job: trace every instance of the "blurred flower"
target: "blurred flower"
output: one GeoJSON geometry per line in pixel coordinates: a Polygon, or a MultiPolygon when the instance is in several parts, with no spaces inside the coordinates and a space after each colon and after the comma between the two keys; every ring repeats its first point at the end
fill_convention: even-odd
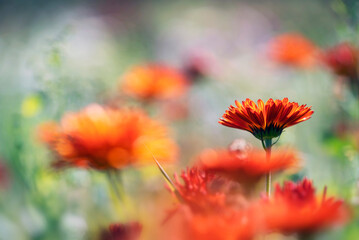
{"type": "Polygon", "coordinates": [[[313,113],[311,107],[307,107],[304,105],[299,106],[298,103],[288,101],[288,97],[281,100],[276,100],[270,99],[264,104],[261,99],[257,100],[257,106],[254,101],[247,99],[241,103],[235,100],[236,107],[231,105],[219,121],[220,124],[230,127],[245,130],[250,132],[257,138],[261,140],[279,137],[284,129],[309,119],[313,113]]]}
{"type": "Polygon", "coordinates": [[[194,53],[187,57],[187,58],[184,64],[184,68],[183,71],[191,82],[196,82],[202,78],[202,77],[207,76],[210,71],[210,58],[207,53],[202,52],[204,53],[196,52],[198,53],[194,53]]]}
{"type": "Polygon", "coordinates": [[[358,77],[358,59],[359,61],[358,55],[359,51],[356,47],[349,43],[343,42],[327,50],[323,55],[323,60],[326,65],[337,75],[346,77],[350,78],[354,77],[358,77]]]}
{"type": "Polygon", "coordinates": [[[139,66],[135,67],[125,74],[121,87],[124,92],[129,95],[143,100],[164,99],[168,99],[180,97],[186,93],[188,87],[188,83],[186,77],[179,71],[171,67],[165,65],[157,64],[148,64],[150,65],[139,66]]]}
{"type": "Polygon", "coordinates": [[[266,227],[269,232],[279,232],[287,234],[296,233],[303,235],[308,235],[327,227],[347,222],[349,215],[349,211],[348,209],[341,200],[337,200],[333,197],[329,198],[326,197],[326,189],[325,187],[322,197],[315,197],[315,190],[311,181],[305,179],[299,183],[285,182],[283,188],[278,185],[277,184],[273,198],[269,199],[264,199],[260,204],[262,208],[261,212],[263,214],[266,227]]]}
{"type": "Polygon", "coordinates": [[[267,161],[265,153],[261,150],[253,149],[241,151],[234,151],[223,149],[209,149],[202,152],[197,158],[199,166],[207,171],[213,172],[224,175],[234,180],[239,182],[248,189],[253,189],[255,184],[270,172],[274,173],[288,169],[292,169],[298,167],[298,159],[294,151],[288,150],[280,150],[273,152],[271,159],[267,161]]]}
{"type": "Polygon", "coordinates": [[[309,67],[315,64],[315,58],[317,51],[317,47],[313,43],[303,36],[297,33],[290,33],[277,36],[270,44],[269,54],[272,59],[280,63],[293,66],[300,67],[309,67]]]}
{"type": "Polygon", "coordinates": [[[100,236],[100,240],[136,240],[140,239],[140,235],[142,230],[142,226],[140,223],[136,222],[131,222],[125,224],[119,223],[115,224],[111,224],[108,229],[103,231],[100,236]]]}
{"type": "Polygon", "coordinates": [[[253,239],[256,230],[257,224],[255,220],[257,215],[253,212],[248,210],[239,210],[226,208],[226,211],[204,215],[193,212],[185,206],[183,206],[178,210],[173,218],[163,226],[165,235],[162,239],[175,240],[185,240],[189,239],[202,240],[246,240],[253,239]]]}
{"type": "Polygon", "coordinates": [[[194,211],[199,212],[213,211],[217,210],[225,205],[226,195],[223,193],[214,191],[211,187],[215,179],[215,175],[213,173],[209,173],[203,170],[194,167],[181,172],[181,177],[184,183],[181,183],[177,175],[175,173],[175,179],[174,186],[178,192],[181,198],[180,200],[187,205],[194,211]]]}
{"type": "Polygon", "coordinates": [[[89,167],[97,169],[120,169],[130,165],[138,165],[151,162],[153,161],[152,152],[158,160],[170,162],[174,160],[177,152],[177,147],[175,143],[167,137],[168,133],[168,129],[163,125],[156,121],[148,117],[145,113],[138,109],[114,109],[93,104],[77,113],[69,113],[64,116],[61,122],[58,126],[51,122],[41,126],[39,135],[42,140],[47,143],[52,150],[57,153],[59,160],[56,162],[57,166],[66,166],[89,167]]]}
{"type": "Polygon", "coordinates": [[[5,189],[9,187],[10,183],[10,180],[9,171],[5,165],[4,164],[2,160],[0,162],[0,187],[1,189],[5,189]]]}

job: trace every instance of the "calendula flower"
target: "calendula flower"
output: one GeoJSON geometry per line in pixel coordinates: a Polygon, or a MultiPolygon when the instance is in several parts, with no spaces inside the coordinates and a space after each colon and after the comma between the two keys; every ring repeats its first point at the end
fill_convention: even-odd
{"type": "Polygon", "coordinates": [[[303,36],[299,34],[295,33],[284,34],[276,37],[270,44],[269,54],[272,59],[280,63],[293,66],[300,67],[308,67],[314,65],[316,61],[317,47],[309,40],[303,36]]]}
{"type": "Polygon", "coordinates": [[[125,93],[133,97],[138,98],[143,100],[164,99],[170,99],[177,98],[184,95],[188,88],[188,82],[185,76],[179,71],[169,66],[158,64],[148,64],[150,65],[139,66],[135,67],[125,74],[123,78],[123,82],[121,88],[125,93]]]}
{"type": "Polygon", "coordinates": [[[235,103],[236,107],[231,105],[219,121],[220,124],[230,127],[245,130],[250,132],[257,138],[261,140],[270,139],[279,137],[284,129],[309,119],[313,113],[312,108],[305,105],[299,105],[295,102],[289,102],[287,97],[282,100],[278,100],[269,99],[265,104],[261,99],[257,100],[257,106],[254,101],[247,99],[241,103],[236,100],[235,103]]]}
{"type": "Polygon", "coordinates": [[[120,223],[112,224],[108,227],[108,229],[103,231],[100,236],[99,240],[136,240],[140,239],[141,232],[142,230],[142,226],[140,223],[136,222],[131,222],[124,224],[120,223]]]}
{"type": "Polygon", "coordinates": [[[338,200],[333,197],[329,198],[326,197],[326,188],[324,191],[322,196],[315,196],[315,188],[314,188],[311,181],[305,179],[299,183],[285,182],[283,188],[278,185],[277,184],[273,198],[263,200],[260,205],[261,211],[264,217],[265,226],[269,232],[280,232],[286,234],[298,233],[300,235],[309,235],[328,227],[345,223],[348,219],[349,215],[348,209],[342,201],[338,200]]]}
{"type": "Polygon", "coordinates": [[[265,152],[258,149],[251,149],[243,151],[236,151],[224,149],[209,149],[204,151],[197,157],[198,165],[207,171],[223,175],[240,183],[247,189],[253,189],[256,183],[257,183],[267,174],[271,172],[274,173],[289,169],[295,169],[299,166],[299,161],[294,151],[288,150],[282,150],[274,151],[269,162],[266,158],[265,152]]]}
{"type": "Polygon", "coordinates": [[[324,52],[323,56],[323,60],[326,65],[336,74],[340,76],[348,77],[349,78],[358,77],[358,63],[359,58],[358,57],[359,51],[356,47],[349,43],[345,42],[337,45],[331,48],[324,52]]]}
{"type": "Polygon", "coordinates": [[[181,182],[177,175],[175,173],[175,179],[174,186],[178,193],[180,197],[180,201],[185,204],[191,207],[192,210],[198,212],[215,211],[221,208],[225,205],[226,200],[226,196],[224,192],[215,191],[212,186],[216,179],[214,173],[209,173],[203,170],[194,167],[183,171],[180,175],[183,181],[181,182]]]}
{"type": "Polygon", "coordinates": [[[166,162],[170,162],[175,159],[177,151],[177,146],[172,140],[168,138],[168,130],[165,126],[150,118],[142,111],[138,109],[115,109],[101,106],[93,103],[81,111],[76,113],[69,113],[65,115],[57,126],[52,123],[44,124],[40,129],[40,136],[58,156],[57,166],[68,166],[89,167],[97,169],[121,169],[130,165],[138,165],[153,162],[152,153],[160,160],[166,162]]]}

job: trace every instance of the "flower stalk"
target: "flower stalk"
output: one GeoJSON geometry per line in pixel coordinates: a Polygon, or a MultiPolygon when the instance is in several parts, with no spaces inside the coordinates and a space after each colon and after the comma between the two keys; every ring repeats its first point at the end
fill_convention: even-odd
{"type": "MultiPolygon", "coordinates": [[[[268,138],[263,140],[262,141],[263,146],[266,153],[266,161],[269,162],[271,157],[271,149],[273,144],[272,143],[272,138],[268,138]]],[[[271,194],[271,172],[268,172],[266,176],[266,193],[269,198],[271,194]]]]}

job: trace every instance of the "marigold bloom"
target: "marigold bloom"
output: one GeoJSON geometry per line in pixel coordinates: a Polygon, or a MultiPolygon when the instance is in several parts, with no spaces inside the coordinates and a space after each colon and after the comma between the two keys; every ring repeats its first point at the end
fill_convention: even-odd
{"type": "Polygon", "coordinates": [[[315,57],[318,50],[316,46],[310,41],[306,38],[299,34],[295,33],[290,33],[288,34],[284,34],[276,37],[270,44],[269,54],[272,59],[280,63],[300,67],[309,67],[315,64],[315,57]]]}
{"type": "Polygon", "coordinates": [[[293,169],[298,167],[299,161],[294,152],[289,150],[282,150],[274,151],[269,162],[266,158],[265,151],[254,149],[241,152],[226,150],[228,149],[209,149],[202,152],[197,158],[199,166],[207,171],[213,172],[224,175],[243,184],[244,187],[248,186],[249,188],[253,189],[253,185],[259,181],[263,177],[270,172],[274,173],[288,169],[293,169]]]}
{"type": "Polygon", "coordinates": [[[345,42],[337,45],[333,47],[326,51],[323,55],[323,60],[326,65],[336,74],[340,76],[349,77],[349,78],[358,77],[358,69],[359,57],[358,59],[359,50],[350,43],[345,42]]]}
{"type": "Polygon", "coordinates": [[[67,166],[89,167],[97,169],[120,169],[130,165],[137,165],[153,161],[152,152],[160,161],[173,161],[177,152],[177,148],[174,142],[167,137],[168,133],[168,129],[156,121],[150,118],[143,112],[137,109],[114,109],[94,104],[89,106],[77,113],[69,113],[65,115],[57,127],[52,123],[44,125],[40,128],[40,134],[42,138],[58,156],[60,158],[58,165],[63,166],[67,166]]]}
{"type": "Polygon", "coordinates": [[[100,240],[139,240],[142,229],[142,225],[140,223],[136,222],[131,222],[125,224],[119,223],[115,224],[111,224],[108,229],[102,232],[100,236],[100,240]]]}
{"type": "Polygon", "coordinates": [[[348,209],[341,200],[337,200],[333,197],[329,198],[326,197],[326,188],[324,191],[322,197],[317,197],[311,181],[304,179],[304,180],[296,184],[292,182],[285,182],[283,188],[278,185],[277,184],[273,198],[269,199],[265,199],[260,203],[262,209],[261,211],[264,217],[265,225],[268,231],[280,232],[287,234],[295,233],[304,234],[309,234],[337,224],[343,224],[348,220],[349,214],[348,209]]]}
{"type": "Polygon", "coordinates": [[[175,179],[174,186],[178,192],[183,203],[191,207],[193,211],[201,212],[217,210],[225,205],[226,199],[226,194],[215,190],[210,187],[216,181],[214,173],[209,173],[203,170],[194,167],[183,171],[180,175],[184,183],[181,183],[177,174],[175,174],[175,179]]]}
{"type": "Polygon", "coordinates": [[[261,140],[275,138],[281,135],[283,129],[294,125],[309,119],[313,113],[311,107],[307,107],[304,105],[299,106],[298,103],[288,101],[288,97],[281,100],[276,100],[270,99],[264,104],[261,99],[257,100],[257,106],[254,101],[247,99],[241,103],[235,100],[236,107],[231,105],[219,121],[220,124],[230,127],[245,130],[250,132],[257,138],[261,140]]]}
{"type": "Polygon", "coordinates": [[[127,94],[134,97],[145,100],[154,99],[165,99],[176,98],[184,95],[188,88],[188,82],[186,78],[182,73],[175,69],[168,66],[157,64],[150,64],[148,65],[135,67],[127,73],[125,75],[123,78],[122,90],[127,94]]]}

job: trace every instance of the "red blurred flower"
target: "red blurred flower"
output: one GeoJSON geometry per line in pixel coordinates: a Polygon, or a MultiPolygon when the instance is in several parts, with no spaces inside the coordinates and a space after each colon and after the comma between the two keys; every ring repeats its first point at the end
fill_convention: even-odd
{"type": "Polygon", "coordinates": [[[345,42],[337,45],[327,50],[323,55],[323,61],[336,75],[352,78],[358,77],[358,63],[359,58],[358,57],[359,51],[356,47],[349,43],[345,42]]]}
{"type": "Polygon", "coordinates": [[[157,64],[148,64],[150,65],[139,66],[135,67],[124,75],[121,87],[124,92],[129,95],[143,100],[162,99],[167,99],[176,98],[184,95],[187,90],[188,86],[188,82],[185,76],[179,71],[171,67],[165,65],[157,64]]]}
{"type": "Polygon", "coordinates": [[[285,182],[282,189],[278,184],[272,199],[264,199],[260,204],[261,211],[264,217],[265,224],[268,231],[279,232],[287,234],[295,233],[302,234],[311,234],[324,228],[339,224],[345,223],[349,217],[349,213],[348,209],[341,200],[337,200],[333,197],[329,198],[326,197],[326,188],[321,197],[317,197],[311,181],[304,179],[304,180],[296,184],[292,182],[285,182]]]}
{"type": "Polygon", "coordinates": [[[284,129],[309,119],[313,113],[311,107],[307,107],[304,105],[299,106],[298,103],[288,101],[288,97],[281,100],[276,100],[270,99],[264,104],[261,99],[257,100],[257,106],[254,101],[247,99],[241,103],[235,100],[236,107],[231,105],[219,121],[220,124],[230,127],[245,130],[250,132],[257,138],[261,140],[274,138],[280,136],[283,130],[284,129]]]}
{"type": "Polygon", "coordinates": [[[234,151],[223,149],[208,149],[200,154],[197,159],[200,167],[208,171],[214,172],[219,174],[223,174],[228,177],[243,184],[243,187],[247,187],[253,189],[254,185],[263,177],[270,172],[275,173],[283,170],[296,168],[299,164],[295,153],[290,150],[280,150],[273,152],[271,159],[268,161],[264,152],[261,150],[254,149],[242,151],[234,151]]]}
{"type": "Polygon", "coordinates": [[[213,186],[215,182],[215,175],[199,169],[195,167],[182,172],[181,175],[183,182],[182,184],[177,175],[175,173],[175,179],[174,186],[178,192],[180,196],[182,202],[190,207],[194,211],[198,212],[215,211],[225,206],[226,198],[226,194],[221,192],[213,190],[213,186]]]}
{"type": "Polygon", "coordinates": [[[315,64],[316,55],[318,50],[316,46],[313,43],[303,36],[297,33],[290,33],[284,34],[276,37],[270,44],[269,54],[272,59],[280,63],[300,67],[309,67],[315,64]]]}
{"type": "Polygon", "coordinates": [[[49,145],[52,150],[57,153],[59,159],[56,166],[66,166],[89,167],[97,169],[120,169],[130,165],[136,165],[153,162],[152,152],[160,161],[174,161],[177,151],[177,147],[174,142],[167,137],[168,133],[168,129],[156,121],[150,118],[143,112],[137,109],[114,109],[94,104],[89,106],[77,113],[69,113],[64,116],[60,124],[48,123],[40,127],[40,138],[49,145]]]}
{"type": "Polygon", "coordinates": [[[99,240],[136,240],[140,239],[140,235],[142,230],[142,226],[140,223],[136,222],[129,222],[131,223],[121,224],[122,223],[115,224],[111,224],[108,229],[102,232],[99,240]]]}

